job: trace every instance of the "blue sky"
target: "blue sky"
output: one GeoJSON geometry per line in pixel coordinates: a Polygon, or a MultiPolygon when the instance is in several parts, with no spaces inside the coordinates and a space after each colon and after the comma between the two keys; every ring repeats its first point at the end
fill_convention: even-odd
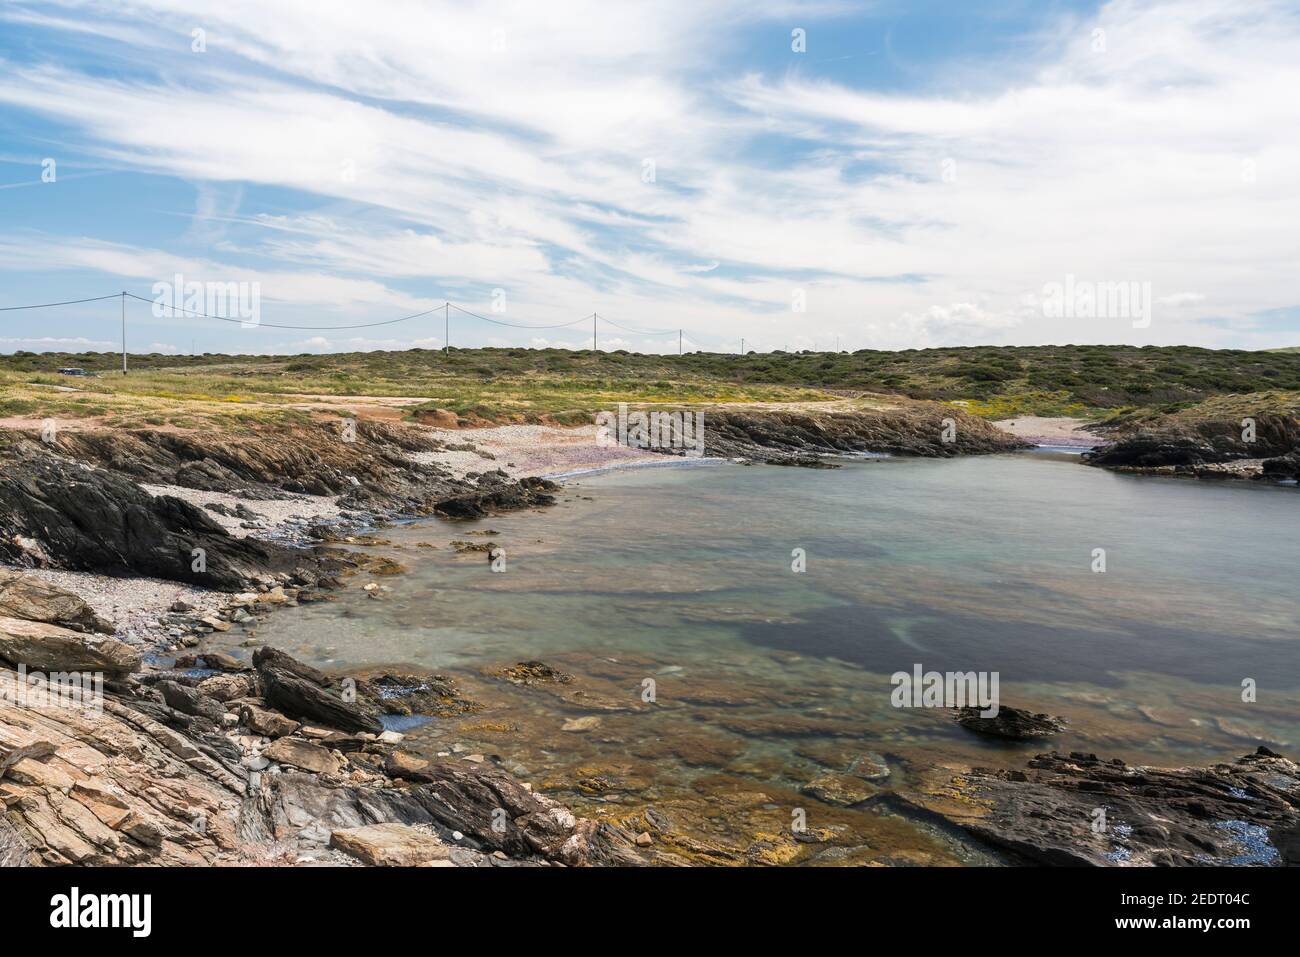
{"type": "MultiPolygon", "coordinates": [[[[1300,89],[1300,15],[1286,2],[824,2],[488,3],[135,0],[11,0],[0,8],[0,306],[103,295],[124,289],[150,299],[165,282],[240,283],[259,292],[261,327],[155,314],[147,303],[131,303],[131,349],[157,351],[308,352],[443,345],[441,319],[330,333],[325,327],[387,320],[451,301],[500,321],[543,327],[599,312],[635,330],[684,329],[688,348],[850,348],[905,348],[983,343],[1122,342],[1260,348],[1300,342],[1294,271],[1300,248],[1300,124],[1292,90],[1300,89]],[[1080,283],[1147,283],[1154,303],[1149,324],[1123,317],[1053,318],[1041,306],[1045,288],[1070,276],[1080,283]]],[[[117,347],[118,303],[0,314],[0,351],[117,347]]],[[[519,329],[457,317],[452,344],[589,346],[591,328],[519,329]]],[[[601,347],[675,351],[676,335],[648,336],[605,325],[601,347]]]]}

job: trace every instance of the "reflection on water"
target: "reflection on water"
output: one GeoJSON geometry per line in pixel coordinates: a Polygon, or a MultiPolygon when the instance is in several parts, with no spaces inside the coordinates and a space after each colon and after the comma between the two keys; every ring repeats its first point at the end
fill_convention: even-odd
{"type": "Polygon", "coordinates": [[[410,730],[407,746],[432,754],[484,754],[585,812],[636,820],[648,805],[702,842],[679,850],[688,859],[724,859],[708,848],[738,848],[744,859],[770,863],[951,862],[973,859],[946,840],[869,800],[854,809],[834,805],[906,787],[911,769],[931,763],[1019,766],[1042,745],[997,744],[971,736],[942,711],[896,710],[889,703],[890,673],[910,669],[999,671],[1003,703],[1063,715],[1071,726],[1052,746],[1159,764],[1229,760],[1263,742],[1287,748],[1300,732],[1300,665],[1294,585],[1299,502],[1294,490],[1117,475],[1080,466],[1073,456],[1030,454],[936,461],[902,459],[852,462],[836,472],[737,466],[614,472],[572,482],[556,508],[465,524],[432,522],[390,530],[391,552],[412,569],[378,602],[352,588],[338,600],[275,616],[257,636],[319,665],[342,668],[396,663],[454,673],[486,710],[465,719],[438,719],[410,730]],[[574,675],[571,683],[518,687],[484,675],[485,667],[535,658],[574,675]],[[493,574],[483,553],[456,555],[447,543],[490,528],[507,555],[507,571],[493,574]],[[820,842],[788,841],[791,808],[804,808],[820,842]],[[1242,703],[1246,678],[1258,681],[1258,702],[1242,703]],[[793,549],[807,552],[806,573],[791,571],[793,549]],[[1105,549],[1106,572],[1092,571],[1097,548],[1105,549]]]}

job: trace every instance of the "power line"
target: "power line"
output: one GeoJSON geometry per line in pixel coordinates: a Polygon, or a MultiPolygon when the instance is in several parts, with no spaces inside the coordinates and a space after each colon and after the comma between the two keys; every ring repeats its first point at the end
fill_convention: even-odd
{"type": "Polygon", "coordinates": [[[524,329],[550,329],[571,327],[587,321],[587,316],[570,322],[545,325],[530,325],[507,322],[478,314],[465,309],[455,304],[450,304],[450,308],[455,308],[460,312],[481,320],[498,325],[524,329]]]}
{"type": "Polygon", "coordinates": [[[125,292],[127,297],[143,302],[157,305],[175,312],[181,312],[193,317],[200,317],[251,326],[294,330],[327,331],[346,330],[377,327],[400,323],[430,315],[444,308],[440,306],[415,314],[395,319],[371,323],[355,324],[326,327],[271,323],[213,315],[147,299],[125,292]]]}
{"type": "Polygon", "coordinates": [[[620,329],[634,334],[651,336],[660,335],[677,335],[680,330],[676,329],[661,330],[649,331],[632,328],[615,321],[602,314],[598,314],[600,319],[608,324],[620,329]]]}
{"type": "Polygon", "coordinates": [[[98,297],[60,302],[27,305],[6,307],[0,307],[0,312],[5,311],[13,311],[31,309],[48,308],[52,307],[101,301],[119,298],[122,293],[117,293],[109,296],[98,297]]]}

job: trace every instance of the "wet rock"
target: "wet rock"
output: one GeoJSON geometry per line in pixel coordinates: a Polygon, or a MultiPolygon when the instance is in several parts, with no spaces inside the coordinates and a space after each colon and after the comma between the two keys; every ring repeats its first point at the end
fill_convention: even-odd
{"type": "Polygon", "coordinates": [[[137,651],[124,643],[106,636],[75,631],[56,625],[14,618],[0,618],[0,659],[16,666],[23,665],[29,670],[46,672],[55,671],[103,672],[114,674],[124,674],[138,669],[142,659],[137,651]]]}
{"type": "Polygon", "coordinates": [[[1061,718],[1042,713],[1036,714],[1020,709],[1002,706],[995,717],[986,718],[981,715],[981,709],[977,707],[965,707],[958,709],[955,717],[958,723],[969,730],[994,737],[1016,740],[1030,740],[1049,736],[1065,731],[1065,721],[1061,718]]]}
{"type": "Polygon", "coordinates": [[[555,503],[554,492],[559,491],[559,486],[547,480],[538,478],[523,478],[516,482],[505,479],[489,479],[484,475],[479,488],[441,500],[434,505],[434,512],[453,518],[478,518],[502,511],[550,505],[555,503]]]}
{"type": "Polygon", "coordinates": [[[601,721],[601,717],[592,715],[593,716],[584,716],[567,720],[561,725],[561,731],[570,732],[584,732],[592,730],[598,727],[601,721]]]}
{"type": "Polygon", "coordinates": [[[567,684],[573,680],[573,675],[559,671],[540,661],[528,661],[494,671],[488,672],[490,676],[502,678],[515,685],[526,685],[552,683],[567,684]]]}
{"type": "Polygon", "coordinates": [[[435,835],[404,824],[389,823],[332,831],[329,845],[370,866],[394,866],[409,867],[423,865],[433,861],[443,861],[449,859],[450,849],[435,835]]]}
{"type": "Polygon", "coordinates": [[[846,807],[855,805],[867,800],[879,792],[879,788],[854,775],[826,771],[801,788],[801,792],[829,804],[846,807]]]}
{"type": "Polygon", "coordinates": [[[1042,754],[1030,761],[1025,771],[977,768],[955,774],[951,768],[936,768],[916,774],[914,785],[901,795],[903,803],[938,815],[974,837],[1019,859],[1041,864],[1111,866],[1115,865],[1300,864],[1300,766],[1264,747],[1231,763],[1203,768],[1154,769],[1076,752],[1042,754]]]}
{"type": "Polygon", "coordinates": [[[76,594],[17,571],[0,568],[0,616],[59,625],[75,630],[111,634],[116,630],[111,623],[99,617],[91,607],[76,594]]]}
{"type": "Polygon", "coordinates": [[[481,704],[462,695],[453,678],[442,674],[419,675],[382,674],[357,681],[357,696],[360,703],[380,712],[393,715],[429,715],[441,717],[453,717],[481,711],[481,704]]]}

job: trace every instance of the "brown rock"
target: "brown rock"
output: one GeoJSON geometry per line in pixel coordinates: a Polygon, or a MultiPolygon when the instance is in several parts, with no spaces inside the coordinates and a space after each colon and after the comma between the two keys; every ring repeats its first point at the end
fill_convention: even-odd
{"type": "Polygon", "coordinates": [[[15,665],[24,664],[29,670],[127,673],[139,668],[142,659],[139,653],[121,641],[100,635],[82,633],[56,625],[0,616],[0,658],[15,665]]]}
{"type": "Polygon", "coordinates": [[[274,711],[247,704],[239,707],[240,721],[254,733],[274,738],[281,738],[294,733],[301,727],[299,723],[274,711]]]}
{"type": "Polygon", "coordinates": [[[0,569],[0,616],[61,625],[79,630],[112,634],[115,629],[111,623],[99,617],[87,603],[75,594],[29,575],[6,569],[0,569]]]}
{"type": "Polygon", "coordinates": [[[451,850],[434,835],[411,826],[397,823],[386,823],[333,831],[329,845],[370,866],[421,866],[433,861],[446,860],[451,850]]]}
{"type": "Polygon", "coordinates": [[[340,760],[330,751],[322,747],[300,739],[282,737],[263,749],[262,756],[272,761],[285,764],[314,773],[332,773],[338,771],[341,766],[340,760]]]}
{"type": "Polygon", "coordinates": [[[384,764],[384,770],[390,777],[416,781],[428,781],[433,779],[428,772],[431,763],[408,752],[400,750],[393,750],[386,758],[384,764]]]}

